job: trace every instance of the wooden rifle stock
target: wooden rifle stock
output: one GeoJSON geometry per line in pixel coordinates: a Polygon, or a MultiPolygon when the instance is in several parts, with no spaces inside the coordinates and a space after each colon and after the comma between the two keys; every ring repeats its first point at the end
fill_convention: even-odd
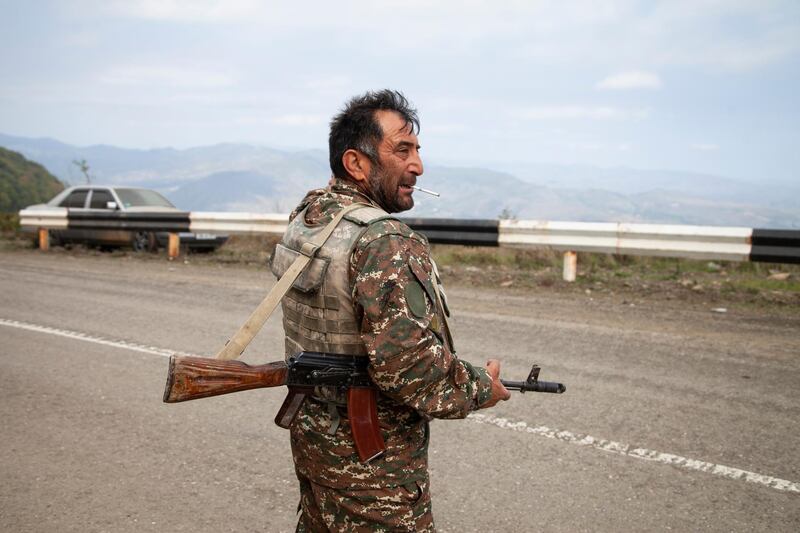
{"type": "Polygon", "coordinates": [[[253,366],[237,360],[223,360],[211,358],[171,355],[163,401],[167,403],[174,403],[246,390],[287,385],[290,391],[275,418],[275,423],[281,427],[288,428],[308,395],[313,393],[315,386],[332,386],[347,389],[347,411],[356,450],[361,461],[366,463],[380,456],[386,450],[377,417],[377,388],[364,384],[368,382],[365,365],[351,356],[349,360],[334,355],[303,352],[292,358],[288,364],[282,361],[253,366]],[[348,365],[340,365],[343,359],[348,365]]]}
{"type": "Polygon", "coordinates": [[[211,358],[172,355],[170,359],[167,380],[163,398],[164,403],[174,403],[258,388],[282,386],[287,383],[288,366],[283,361],[254,366],[235,360],[222,360],[211,358]]]}

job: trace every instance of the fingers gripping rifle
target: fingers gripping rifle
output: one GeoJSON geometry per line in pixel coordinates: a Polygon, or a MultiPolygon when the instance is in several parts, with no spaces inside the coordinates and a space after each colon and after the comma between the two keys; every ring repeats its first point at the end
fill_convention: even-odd
{"type": "Polygon", "coordinates": [[[275,419],[276,424],[287,429],[298,412],[307,395],[312,394],[316,387],[335,387],[347,392],[347,412],[356,449],[362,462],[368,462],[380,456],[385,451],[385,445],[379,429],[377,414],[377,390],[371,383],[367,372],[368,358],[362,356],[336,355],[314,352],[301,352],[284,361],[252,366],[240,361],[176,355],[171,355],[163,401],[167,403],[174,403],[246,390],[287,385],[289,392],[275,419]]]}
{"type": "Polygon", "coordinates": [[[530,373],[526,381],[509,381],[501,379],[501,383],[510,391],[517,390],[524,394],[527,391],[553,393],[564,393],[566,389],[565,385],[555,382],[539,381],[538,377],[541,369],[537,364],[534,364],[530,373]]]}

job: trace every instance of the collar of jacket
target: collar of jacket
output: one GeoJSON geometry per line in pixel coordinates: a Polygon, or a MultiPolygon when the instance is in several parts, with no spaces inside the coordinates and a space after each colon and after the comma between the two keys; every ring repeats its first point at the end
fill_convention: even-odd
{"type": "Polygon", "coordinates": [[[357,202],[366,203],[377,207],[381,207],[376,201],[358,188],[355,183],[349,180],[340,178],[334,178],[330,185],[330,191],[334,193],[353,197],[353,201],[357,202]]]}

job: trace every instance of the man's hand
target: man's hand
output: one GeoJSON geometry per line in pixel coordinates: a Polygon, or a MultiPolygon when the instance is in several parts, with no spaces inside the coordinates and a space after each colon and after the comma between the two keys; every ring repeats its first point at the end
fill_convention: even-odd
{"type": "Polygon", "coordinates": [[[488,401],[480,406],[480,408],[488,408],[494,406],[500,401],[504,401],[510,398],[510,393],[501,382],[499,377],[500,371],[500,361],[495,359],[490,359],[486,365],[486,369],[492,381],[491,397],[488,401]]]}

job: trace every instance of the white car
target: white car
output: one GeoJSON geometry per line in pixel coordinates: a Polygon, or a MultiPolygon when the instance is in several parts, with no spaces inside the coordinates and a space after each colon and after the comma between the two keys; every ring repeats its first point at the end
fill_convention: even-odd
{"type": "MultiPolygon", "coordinates": [[[[41,210],[66,208],[70,214],[79,215],[84,214],[89,216],[118,213],[182,213],[159,192],[142,188],[94,185],[74,186],[63,191],[45,204],[39,204],[28,207],[29,210],[41,210]]],[[[134,231],[110,229],[96,229],[75,227],[62,230],[50,230],[53,245],[69,243],[81,243],[107,247],[130,246],[137,251],[154,251],[167,245],[168,232],[158,231],[134,231]]],[[[191,250],[204,250],[209,251],[217,248],[227,241],[228,235],[200,234],[180,232],[180,243],[191,250]]]]}

